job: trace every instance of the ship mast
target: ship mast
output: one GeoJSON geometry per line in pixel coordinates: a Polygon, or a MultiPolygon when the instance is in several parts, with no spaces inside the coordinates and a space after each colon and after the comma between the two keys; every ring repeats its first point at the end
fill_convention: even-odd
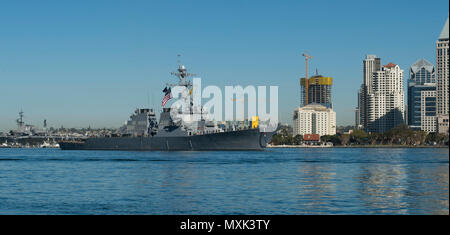
{"type": "Polygon", "coordinates": [[[21,110],[19,113],[19,117],[16,121],[18,126],[18,130],[22,130],[24,124],[23,119],[23,113],[25,113],[21,110]]]}
{"type": "Polygon", "coordinates": [[[192,87],[192,85],[191,81],[186,81],[186,78],[194,76],[197,76],[194,74],[188,73],[186,68],[185,67],[185,66],[180,63],[180,59],[181,55],[179,53],[178,56],[178,67],[177,71],[173,72],[171,72],[171,75],[173,75],[179,78],[179,83],[177,84],[168,84],[167,82],[167,86],[173,87],[176,86],[184,86],[188,88],[192,87]]]}
{"type": "MultiPolygon", "coordinates": [[[[177,76],[179,80],[178,84],[172,84],[166,83],[167,86],[172,87],[178,86],[182,86],[186,87],[187,91],[190,93],[192,92],[193,86],[192,82],[187,80],[187,78],[192,77],[197,75],[195,74],[189,73],[184,65],[181,64],[180,60],[181,54],[176,55],[178,56],[177,63],[178,61],[178,67],[177,71],[173,72],[171,72],[171,75],[177,76]]],[[[193,96],[190,94],[183,98],[188,99],[189,99],[189,111],[191,115],[192,115],[194,111],[193,102],[193,96]]],[[[202,111],[200,111],[201,113],[201,117],[202,115],[202,111]]],[[[202,109],[201,107],[200,110],[202,109]]]]}

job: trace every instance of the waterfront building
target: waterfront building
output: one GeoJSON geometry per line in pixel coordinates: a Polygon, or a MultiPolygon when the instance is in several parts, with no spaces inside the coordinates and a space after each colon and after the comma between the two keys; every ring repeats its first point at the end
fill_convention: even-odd
{"type": "Polygon", "coordinates": [[[449,125],[448,121],[449,117],[449,52],[449,19],[447,18],[446,22],[436,43],[436,96],[437,118],[437,131],[440,133],[448,133],[449,125]]]}
{"type": "Polygon", "coordinates": [[[420,128],[420,130],[430,133],[431,132],[436,132],[436,91],[434,86],[429,86],[427,87],[426,85],[421,88],[422,87],[418,87],[420,90],[420,125],[418,129],[420,128]]]}
{"type": "Polygon", "coordinates": [[[403,72],[398,65],[391,63],[381,67],[381,59],[374,55],[367,55],[363,62],[363,82],[358,92],[358,100],[357,113],[359,116],[355,118],[355,122],[359,127],[367,132],[382,132],[387,131],[396,126],[404,123],[405,115],[404,103],[403,80],[403,72]]]}
{"type": "Polygon", "coordinates": [[[373,80],[373,73],[377,71],[381,70],[381,58],[379,58],[375,55],[366,55],[366,57],[363,61],[363,82],[358,92],[358,104],[359,120],[359,124],[364,130],[368,130],[368,98],[369,94],[373,93],[373,86],[372,88],[373,80]]]}
{"type": "Polygon", "coordinates": [[[320,141],[320,135],[318,134],[305,134],[303,137],[303,142],[306,144],[311,145],[315,145],[319,143],[320,141]]]}
{"type": "Polygon", "coordinates": [[[439,133],[448,134],[449,128],[449,116],[448,114],[446,115],[441,115],[437,116],[437,132],[439,133]]]}
{"type": "Polygon", "coordinates": [[[311,104],[295,109],[293,117],[293,136],[299,135],[312,134],[317,134],[321,136],[326,135],[336,135],[336,113],[329,107],[323,105],[317,104],[311,104]]]}
{"type": "Polygon", "coordinates": [[[436,92],[435,73],[435,69],[433,65],[424,59],[421,59],[414,63],[410,68],[410,74],[408,84],[407,119],[407,123],[410,128],[417,130],[422,130],[428,132],[436,132],[436,92]]]}
{"type": "Polygon", "coordinates": [[[301,83],[301,102],[302,106],[310,104],[319,104],[327,107],[332,108],[331,94],[331,90],[333,79],[330,77],[324,77],[320,75],[316,75],[308,78],[308,103],[304,102],[306,101],[305,96],[306,92],[305,85],[305,78],[301,78],[300,85],[301,83]]]}
{"type": "Polygon", "coordinates": [[[399,125],[404,123],[404,102],[403,79],[403,74],[404,72],[397,64],[390,63],[380,68],[382,69],[374,72],[369,87],[367,98],[367,132],[375,132],[379,133],[387,131],[399,125]]]}

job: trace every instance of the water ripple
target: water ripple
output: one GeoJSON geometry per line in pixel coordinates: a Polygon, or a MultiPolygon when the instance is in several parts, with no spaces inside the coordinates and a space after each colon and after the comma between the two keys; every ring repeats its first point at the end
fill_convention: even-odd
{"type": "Polygon", "coordinates": [[[63,151],[55,149],[0,149],[0,213],[5,214],[448,214],[449,162],[448,149],[361,149],[332,148],[328,149],[268,149],[262,152],[219,151],[215,152],[126,152],[104,151],[63,151]]]}

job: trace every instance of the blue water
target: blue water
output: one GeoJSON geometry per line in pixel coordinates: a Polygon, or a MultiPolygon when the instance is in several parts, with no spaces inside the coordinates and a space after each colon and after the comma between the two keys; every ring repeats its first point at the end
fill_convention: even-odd
{"type": "Polygon", "coordinates": [[[262,152],[146,152],[80,151],[62,151],[58,149],[0,149],[0,214],[449,214],[449,149],[370,148],[366,149],[348,148],[323,148],[319,149],[268,149],[262,152]]]}

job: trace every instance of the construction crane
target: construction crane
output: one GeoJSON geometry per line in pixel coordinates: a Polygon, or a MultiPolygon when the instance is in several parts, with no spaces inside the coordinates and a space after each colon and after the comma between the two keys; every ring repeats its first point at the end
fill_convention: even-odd
{"type": "Polygon", "coordinates": [[[308,101],[309,90],[308,77],[308,59],[312,59],[313,57],[308,54],[306,52],[301,55],[305,57],[305,99],[304,103],[306,106],[309,102],[308,101]]]}

